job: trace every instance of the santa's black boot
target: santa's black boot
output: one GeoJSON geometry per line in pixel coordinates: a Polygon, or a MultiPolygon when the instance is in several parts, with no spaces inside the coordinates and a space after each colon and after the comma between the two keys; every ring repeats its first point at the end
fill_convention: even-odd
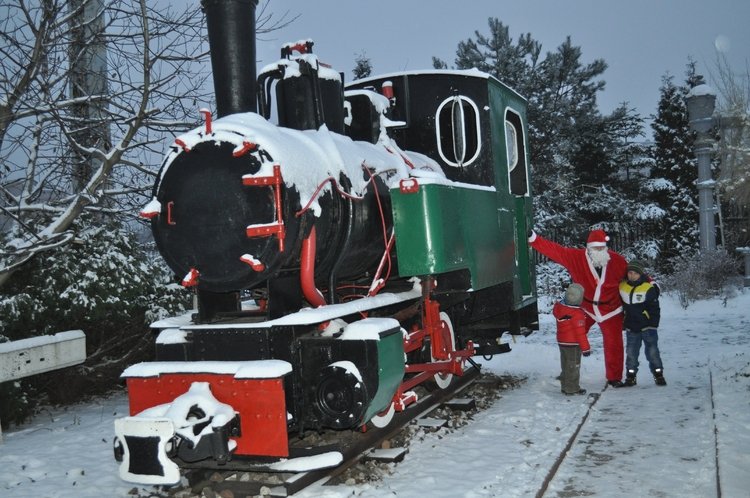
{"type": "Polygon", "coordinates": [[[636,385],[637,384],[636,377],[636,371],[634,370],[628,370],[626,374],[626,378],[624,383],[624,387],[631,387],[636,385]]]}
{"type": "Polygon", "coordinates": [[[665,378],[664,378],[662,369],[654,369],[653,374],[656,385],[662,386],[666,386],[667,384],[665,378]]]}

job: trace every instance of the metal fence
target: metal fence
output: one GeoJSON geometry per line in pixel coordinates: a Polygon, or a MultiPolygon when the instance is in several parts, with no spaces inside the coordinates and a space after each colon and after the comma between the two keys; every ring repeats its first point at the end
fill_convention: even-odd
{"type": "MultiPolygon", "coordinates": [[[[619,226],[612,229],[604,228],[605,232],[609,235],[610,239],[608,243],[608,247],[621,254],[625,249],[633,246],[637,241],[646,239],[654,234],[655,227],[644,225],[633,225],[627,227],[619,226]]],[[[545,238],[556,242],[567,247],[578,247],[582,248],[586,246],[586,242],[589,232],[588,228],[584,230],[553,230],[549,232],[539,233],[545,238]]],[[[549,261],[550,260],[536,251],[532,251],[535,265],[549,261]]]]}

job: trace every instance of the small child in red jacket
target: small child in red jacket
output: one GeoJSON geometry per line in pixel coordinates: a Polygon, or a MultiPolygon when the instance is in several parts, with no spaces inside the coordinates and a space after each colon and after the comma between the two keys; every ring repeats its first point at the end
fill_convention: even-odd
{"type": "Polygon", "coordinates": [[[557,323],[557,339],[560,351],[561,373],[561,390],[564,395],[584,395],[587,391],[581,388],[579,383],[581,355],[590,356],[590,346],[587,338],[586,321],[586,314],[580,306],[583,299],[584,290],[580,284],[574,283],[569,285],[562,300],[555,303],[553,313],[557,323]]]}

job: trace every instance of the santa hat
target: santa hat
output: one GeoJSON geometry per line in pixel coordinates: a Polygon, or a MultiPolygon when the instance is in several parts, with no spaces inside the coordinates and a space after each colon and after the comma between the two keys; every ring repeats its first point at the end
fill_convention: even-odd
{"type": "Polygon", "coordinates": [[[605,230],[597,229],[591,231],[588,237],[587,243],[587,247],[602,247],[607,246],[607,242],[611,239],[604,231],[605,230]]]}

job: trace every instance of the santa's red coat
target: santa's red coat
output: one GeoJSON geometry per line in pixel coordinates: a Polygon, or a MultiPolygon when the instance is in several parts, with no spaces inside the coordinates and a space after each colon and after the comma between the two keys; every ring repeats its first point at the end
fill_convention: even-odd
{"type": "Polygon", "coordinates": [[[582,306],[589,316],[597,322],[601,322],[613,316],[622,312],[621,299],[619,293],[619,284],[625,278],[627,271],[627,262],[624,257],[609,249],[610,260],[605,267],[601,269],[601,277],[586,254],[586,249],[564,247],[537,234],[533,234],[529,241],[533,248],[553,261],[562,265],[568,270],[574,282],[584,286],[584,300],[582,306]]]}

